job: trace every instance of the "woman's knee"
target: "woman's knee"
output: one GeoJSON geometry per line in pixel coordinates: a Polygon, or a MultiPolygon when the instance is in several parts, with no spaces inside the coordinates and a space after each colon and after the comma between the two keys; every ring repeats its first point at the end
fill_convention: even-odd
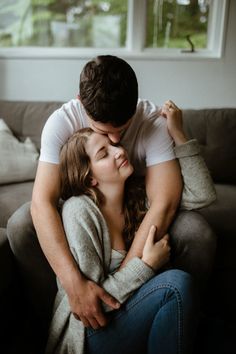
{"type": "Polygon", "coordinates": [[[159,281],[162,285],[160,286],[172,289],[173,291],[178,293],[183,297],[187,296],[191,294],[195,293],[196,289],[194,280],[192,276],[188,273],[184,271],[177,269],[173,269],[166,271],[156,276],[157,281],[159,281]],[[160,277],[160,279],[157,278],[160,277]]]}

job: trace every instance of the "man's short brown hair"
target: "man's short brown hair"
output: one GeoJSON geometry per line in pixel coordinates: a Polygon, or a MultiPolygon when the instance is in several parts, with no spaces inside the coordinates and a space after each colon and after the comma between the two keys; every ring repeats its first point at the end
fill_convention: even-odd
{"type": "Polygon", "coordinates": [[[124,125],[134,114],[136,110],[138,95],[138,85],[136,76],[134,71],[128,63],[122,59],[111,55],[107,55],[103,56],[99,56],[86,64],[80,76],[80,99],[87,113],[91,119],[104,123],[109,123],[116,127],[124,125]]]}

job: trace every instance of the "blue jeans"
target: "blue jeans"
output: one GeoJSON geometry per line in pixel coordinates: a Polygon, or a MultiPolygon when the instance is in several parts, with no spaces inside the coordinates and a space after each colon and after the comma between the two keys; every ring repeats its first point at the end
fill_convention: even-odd
{"type": "Polygon", "coordinates": [[[187,273],[180,270],[169,270],[154,277],[134,293],[119,310],[110,313],[110,322],[106,327],[95,330],[90,328],[86,329],[86,354],[165,354],[191,354],[197,321],[198,304],[194,286],[191,276],[187,273]]]}
{"type": "MultiPolygon", "coordinates": [[[[54,299],[57,290],[55,276],[44,255],[38,241],[32,221],[30,213],[30,203],[26,203],[14,213],[8,221],[7,232],[11,248],[13,252],[22,281],[24,281],[24,290],[29,302],[31,305],[31,309],[45,328],[47,329],[50,322],[54,299]]],[[[198,212],[180,212],[176,217],[170,229],[173,268],[177,268],[192,274],[197,281],[204,284],[208,278],[212,268],[214,259],[216,244],[216,237],[204,218],[198,212]]]]}

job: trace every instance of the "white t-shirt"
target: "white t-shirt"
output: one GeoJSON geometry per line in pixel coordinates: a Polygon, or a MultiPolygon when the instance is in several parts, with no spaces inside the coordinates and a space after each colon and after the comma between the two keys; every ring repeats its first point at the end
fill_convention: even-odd
{"type": "MultiPolygon", "coordinates": [[[[132,119],[130,124],[122,136],[121,143],[128,152],[129,158],[137,174],[144,175],[147,167],[166,161],[175,159],[175,155],[173,149],[173,141],[168,132],[165,118],[160,115],[158,107],[147,100],[139,100],[137,106],[136,112],[132,119]]],[[[41,146],[40,161],[58,164],[60,151],[61,147],[68,139],[71,135],[80,129],[89,126],[86,112],[81,103],[78,99],[73,99],[54,112],[48,119],[43,129],[41,140],[41,146]]]]}

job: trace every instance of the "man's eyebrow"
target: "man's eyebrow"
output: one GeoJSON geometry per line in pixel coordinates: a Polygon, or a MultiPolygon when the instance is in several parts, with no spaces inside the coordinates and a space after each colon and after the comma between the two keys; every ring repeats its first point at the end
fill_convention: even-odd
{"type": "Polygon", "coordinates": [[[110,133],[99,128],[96,128],[99,132],[107,135],[108,134],[110,133]]]}
{"type": "Polygon", "coordinates": [[[96,126],[92,124],[92,127],[96,129],[96,131],[98,131],[104,134],[107,134],[107,132],[103,130],[98,127],[96,127],[96,126]]]}
{"type": "MultiPolygon", "coordinates": [[[[95,129],[105,135],[112,134],[116,133],[114,132],[105,131],[95,126],[93,126],[95,129]]],[[[125,128],[120,127],[119,132],[123,131],[125,128]]]]}

